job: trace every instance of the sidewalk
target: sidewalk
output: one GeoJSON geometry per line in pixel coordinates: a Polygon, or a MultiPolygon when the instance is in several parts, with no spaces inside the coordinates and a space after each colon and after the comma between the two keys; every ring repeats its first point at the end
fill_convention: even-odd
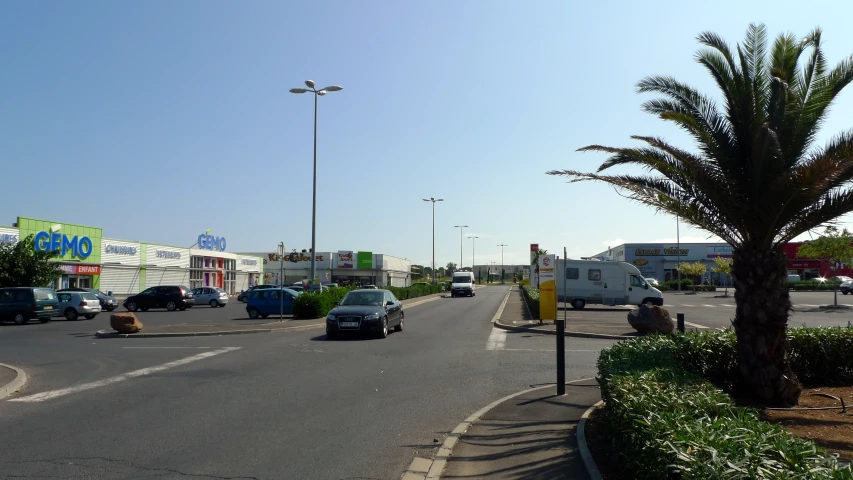
{"type": "MultiPolygon", "coordinates": [[[[100,338],[150,338],[229,335],[268,333],[325,327],[325,318],[307,319],[293,319],[292,315],[286,315],[282,321],[278,320],[277,315],[272,315],[266,319],[248,320],[241,320],[238,325],[233,322],[225,323],[184,325],[163,325],[146,327],[143,322],[143,330],[134,334],[121,334],[109,329],[97,331],[95,335],[100,338]]],[[[402,300],[403,306],[412,307],[441,298],[444,294],[434,294],[410,299],[402,300]]]]}
{"type": "Polygon", "coordinates": [[[566,385],[566,396],[556,396],[556,386],[532,390],[507,400],[486,412],[461,435],[453,448],[440,478],[446,479],[474,478],[531,479],[589,479],[588,475],[578,450],[575,432],[579,421],[585,410],[600,400],[600,391],[595,380],[586,380],[578,383],[566,385]]]}

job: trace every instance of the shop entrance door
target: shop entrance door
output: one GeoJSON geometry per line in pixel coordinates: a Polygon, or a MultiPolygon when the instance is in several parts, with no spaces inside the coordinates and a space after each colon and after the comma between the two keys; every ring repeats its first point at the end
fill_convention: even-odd
{"type": "Polygon", "coordinates": [[[92,278],[89,276],[78,276],[77,279],[78,288],[91,288],[92,286],[92,278]]]}

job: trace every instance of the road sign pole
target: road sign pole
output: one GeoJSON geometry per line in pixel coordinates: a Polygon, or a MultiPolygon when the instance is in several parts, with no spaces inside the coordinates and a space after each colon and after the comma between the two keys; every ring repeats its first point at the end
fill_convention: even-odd
{"type": "MultiPolygon", "coordinates": [[[[557,395],[565,395],[565,316],[563,320],[558,319],[556,314],[555,321],[557,329],[556,334],[557,372],[557,395]]],[[[557,267],[559,266],[559,257],[557,257],[554,268],[556,274],[557,267]]],[[[557,303],[557,307],[559,307],[559,300],[555,291],[555,300],[557,303]]]]}

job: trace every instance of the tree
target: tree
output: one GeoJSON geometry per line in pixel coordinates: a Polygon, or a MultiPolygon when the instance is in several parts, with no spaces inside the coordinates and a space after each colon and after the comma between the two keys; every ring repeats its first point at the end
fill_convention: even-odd
{"type": "Polygon", "coordinates": [[[14,244],[0,243],[0,288],[9,287],[32,286],[47,286],[62,274],[55,263],[49,261],[56,256],[56,252],[36,251],[32,234],[14,244]]]}
{"type": "Polygon", "coordinates": [[[678,267],[678,271],[684,276],[689,277],[700,277],[704,276],[707,270],[705,264],[699,261],[691,263],[692,262],[684,262],[678,267]]]}
{"type": "Polygon", "coordinates": [[[444,267],[438,267],[437,270],[437,277],[435,278],[441,278],[445,277],[446,273],[446,271],[444,267]]]}
{"type": "Polygon", "coordinates": [[[724,279],[725,287],[725,296],[729,295],[728,294],[728,277],[732,271],[732,264],[733,266],[732,258],[718,256],[713,259],[716,265],[712,268],[712,272],[720,274],[725,275],[724,279]]]}
{"type": "Polygon", "coordinates": [[[452,276],[453,273],[457,271],[457,264],[450,262],[449,261],[446,267],[446,271],[448,276],[452,276]]]}
{"type": "MultiPolygon", "coordinates": [[[[833,226],[828,226],[825,230],[825,234],[816,240],[804,244],[799,247],[797,251],[797,257],[826,260],[830,263],[830,267],[835,273],[841,264],[850,264],[853,260],[853,235],[846,228],[840,232],[833,226]]],[[[838,306],[837,290],[838,282],[833,282],[834,300],[834,306],[838,306]]]]}
{"type": "Polygon", "coordinates": [[[589,180],[605,182],[625,192],[630,199],[668,213],[720,237],[732,246],[736,312],[733,324],[737,337],[738,365],[733,393],[740,399],[767,405],[796,405],[801,389],[787,359],[785,334],[791,303],[786,285],[787,265],[782,246],[797,236],[853,211],[853,130],[834,137],[822,149],[813,142],[829,108],[841,91],[853,81],[853,56],[830,68],[823,54],[820,29],[815,29],[800,42],[790,33],[779,34],[769,49],[766,27],[751,24],[744,42],[733,49],[715,33],[700,33],[698,40],[704,47],[694,58],[708,71],[721,91],[722,108],[711,98],[670,76],[652,76],[638,82],[639,93],[656,92],[664,97],[645,102],[642,109],[682,128],[693,138],[699,150],[691,152],[672,145],[659,138],[647,136],[631,137],[645,144],[634,148],[615,148],[592,144],[579,150],[611,153],[595,174],[563,169],[547,173],[570,177],[572,182],[589,180]],[[651,173],[606,174],[602,171],[621,165],[635,165],[651,173]]]}

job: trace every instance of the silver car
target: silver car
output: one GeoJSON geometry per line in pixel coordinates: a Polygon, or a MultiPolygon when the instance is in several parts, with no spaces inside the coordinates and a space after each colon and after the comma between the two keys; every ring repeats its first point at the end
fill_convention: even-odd
{"type": "Polygon", "coordinates": [[[81,315],[88,319],[92,319],[102,311],[99,298],[94,293],[88,292],[57,292],[57,298],[59,303],[55,316],[62,316],[71,321],[78,320],[81,315]]]}
{"type": "Polygon", "coordinates": [[[200,287],[192,290],[196,305],[200,305],[207,304],[214,308],[217,307],[223,307],[228,303],[229,297],[227,293],[224,289],[216,287],[200,287]]]}

